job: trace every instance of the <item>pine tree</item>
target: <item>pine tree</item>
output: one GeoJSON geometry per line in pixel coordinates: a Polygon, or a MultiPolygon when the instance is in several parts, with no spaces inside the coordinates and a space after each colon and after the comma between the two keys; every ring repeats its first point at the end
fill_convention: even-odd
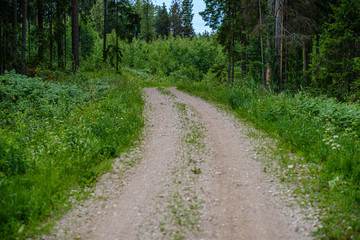
{"type": "Polygon", "coordinates": [[[72,0],[72,44],[73,64],[73,71],[76,72],[76,71],[79,66],[79,21],[79,0],[72,0]]]}
{"type": "Polygon", "coordinates": [[[26,33],[27,27],[26,29],[27,17],[27,0],[23,0],[22,3],[23,16],[22,17],[22,51],[21,58],[21,73],[24,74],[25,74],[26,71],[25,66],[26,48],[26,33]]]}
{"type": "Polygon", "coordinates": [[[155,28],[157,35],[162,37],[167,36],[165,37],[169,36],[170,30],[170,19],[164,2],[162,7],[158,6],[157,11],[157,13],[155,19],[155,28]]]}
{"type": "Polygon", "coordinates": [[[360,15],[359,16],[360,8],[359,0],[341,0],[338,5],[333,5],[333,14],[330,21],[325,26],[325,30],[320,36],[318,50],[312,54],[312,61],[310,70],[312,78],[312,85],[326,91],[329,94],[343,100],[347,100],[347,97],[353,94],[352,98],[360,98],[360,15]]]}
{"type": "Polygon", "coordinates": [[[143,0],[141,3],[141,10],[140,17],[141,15],[140,32],[140,38],[144,39],[147,43],[153,40],[155,34],[153,21],[154,13],[154,7],[151,1],[152,0],[143,0]]]}
{"type": "Polygon", "coordinates": [[[185,37],[192,37],[195,35],[192,23],[194,14],[192,13],[193,11],[193,1],[191,0],[183,0],[182,7],[182,36],[185,37]]]}
{"type": "Polygon", "coordinates": [[[235,56],[236,48],[235,43],[237,42],[235,38],[237,36],[241,36],[241,40],[243,45],[246,40],[246,36],[242,33],[243,31],[244,25],[240,25],[241,21],[238,20],[240,19],[239,8],[240,4],[238,0],[230,0],[226,1],[218,0],[205,0],[206,6],[206,10],[200,13],[207,25],[214,29],[218,29],[218,39],[222,45],[224,45],[226,51],[228,56],[228,80],[231,84],[234,80],[235,64],[235,56]]]}
{"type": "Polygon", "coordinates": [[[182,30],[182,22],[181,5],[179,1],[180,0],[173,0],[173,1],[170,8],[170,27],[173,33],[173,35],[174,37],[179,36],[181,36],[182,30]]]}

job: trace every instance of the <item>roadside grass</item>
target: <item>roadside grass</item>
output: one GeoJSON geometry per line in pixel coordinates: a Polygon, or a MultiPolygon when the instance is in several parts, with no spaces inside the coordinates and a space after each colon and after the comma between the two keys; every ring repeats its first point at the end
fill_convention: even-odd
{"type": "Polygon", "coordinates": [[[166,95],[174,99],[175,97],[175,95],[168,90],[163,87],[158,87],[157,89],[161,94],[166,95]]]}
{"type": "Polygon", "coordinates": [[[129,148],[139,135],[143,124],[143,101],[141,97],[141,89],[132,76],[125,74],[119,76],[110,70],[106,71],[99,70],[101,74],[78,72],[76,76],[72,75],[63,75],[62,80],[45,81],[40,78],[29,78],[11,73],[0,76],[0,233],[1,239],[25,239],[36,235],[43,231],[49,230],[48,224],[42,224],[47,218],[61,214],[63,208],[70,205],[69,199],[78,197],[85,187],[93,184],[99,175],[108,170],[111,165],[111,160],[125,150],[129,148]]]}
{"type": "Polygon", "coordinates": [[[189,92],[208,100],[228,106],[237,116],[250,123],[258,129],[266,132],[269,136],[277,139],[277,148],[282,151],[276,160],[281,169],[282,175],[281,180],[290,181],[297,184],[296,192],[306,198],[308,203],[316,206],[323,211],[320,213],[322,223],[313,235],[320,239],[360,239],[360,165],[359,161],[360,151],[359,135],[360,131],[360,108],[359,104],[340,103],[333,99],[322,96],[314,97],[304,92],[276,94],[263,90],[261,86],[251,82],[247,84],[237,81],[234,85],[218,84],[204,81],[203,82],[185,83],[179,84],[179,89],[189,92]]]}
{"type": "Polygon", "coordinates": [[[135,78],[138,79],[138,82],[143,88],[148,87],[171,87],[176,85],[176,81],[172,78],[171,78],[164,76],[153,75],[147,70],[134,69],[127,67],[122,68],[122,73],[125,74],[130,75],[135,78]]]}

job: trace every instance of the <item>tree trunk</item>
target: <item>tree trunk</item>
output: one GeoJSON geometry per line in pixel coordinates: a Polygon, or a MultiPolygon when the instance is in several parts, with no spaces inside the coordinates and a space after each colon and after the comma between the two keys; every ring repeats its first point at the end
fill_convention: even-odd
{"type": "MultiPolygon", "coordinates": [[[[243,51],[241,55],[241,70],[243,74],[243,78],[247,73],[247,68],[246,63],[247,57],[245,52],[243,51]]],[[[246,26],[242,25],[241,30],[241,43],[244,49],[247,45],[247,41],[245,31],[245,27],[246,26]]]]}
{"type": "Polygon", "coordinates": [[[72,18],[72,44],[73,64],[73,72],[75,73],[77,69],[79,66],[79,25],[78,21],[79,9],[79,1],[77,0],[73,0],[72,2],[73,7],[72,18]]]}
{"type": "Polygon", "coordinates": [[[284,8],[285,0],[282,0],[281,9],[281,48],[280,53],[281,51],[280,62],[280,76],[279,85],[280,91],[282,90],[283,74],[283,58],[284,40],[284,14],[284,8]]]}
{"type": "Polygon", "coordinates": [[[228,23],[229,34],[228,32],[229,36],[228,37],[228,82],[231,83],[232,83],[231,74],[231,44],[232,46],[231,39],[231,30],[232,32],[230,21],[228,23]]]}
{"type": "Polygon", "coordinates": [[[303,50],[303,73],[306,84],[307,86],[308,84],[307,70],[309,70],[309,54],[308,50],[309,51],[306,45],[304,43],[303,50]]]}
{"type": "Polygon", "coordinates": [[[62,13],[63,15],[63,9],[62,2],[58,0],[56,4],[56,20],[55,25],[56,23],[55,32],[55,38],[57,45],[57,51],[58,63],[58,67],[62,69],[64,68],[63,59],[63,54],[64,56],[63,49],[63,37],[64,27],[62,22],[63,20],[62,13]]]}
{"type": "Polygon", "coordinates": [[[118,49],[119,51],[118,35],[119,19],[118,6],[116,6],[116,32],[115,30],[116,34],[116,71],[118,72],[119,57],[119,53],[118,49]]]}
{"type": "MultiPolygon", "coordinates": [[[[274,30],[270,28],[270,23],[268,22],[267,26],[267,30],[266,49],[267,47],[266,53],[267,51],[266,60],[267,69],[266,72],[266,84],[269,89],[271,88],[271,42],[270,42],[273,31],[274,30]]],[[[273,19],[274,15],[274,10],[273,12],[274,6],[274,0],[268,0],[268,19],[273,19]]]]}
{"type": "Polygon", "coordinates": [[[24,74],[26,73],[25,65],[26,49],[26,32],[27,10],[27,0],[23,0],[23,7],[22,5],[23,11],[22,28],[22,55],[21,53],[22,60],[21,69],[21,73],[24,74]]]}
{"type": "MultiPolygon", "coordinates": [[[[31,57],[31,28],[30,15],[28,11],[27,15],[28,29],[28,61],[31,57]]],[[[27,9],[29,9],[30,5],[29,1],[28,4],[27,9]]]]}
{"type": "Polygon", "coordinates": [[[284,66],[284,76],[283,74],[284,82],[287,83],[288,81],[288,69],[289,71],[288,66],[289,68],[288,63],[288,41],[286,41],[285,48],[284,66]]]}
{"type": "Polygon", "coordinates": [[[106,41],[107,29],[107,0],[104,0],[104,24],[103,41],[104,41],[103,44],[103,61],[105,62],[107,60],[106,43],[107,39],[106,41]]]}
{"type": "Polygon", "coordinates": [[[232,20],[231,27],[231,34],[232,34],[231,38],[232,44],[231,43],[232,61],[232,67],[231,65],[232,71],[231,75],[232,81],[233,83],[235,79],[235,29],[234,25],[236,24],[237,12],[237,6],[236,1],[235,1],[232,6],[231,11],[231,17],[232,15],[231,22],[232,20]]]}
{"type": "Polygon", "coordinates": [[[281,38],[282,30],[282,7],[281,0],[276,0],[275,3],[275,51],[278,59],[279,69],[279,74],[278,87],[281,92],[282,64],[282,46],[281,42],[282,42],[281,38]]]}
{"type": "Polygon", "coordinates": [[[17,64],[18,53],[17,48],[17,0],[13,0],[12,2],[13,6],[13,17],[12,26],[14,35],[13,36],[12,50],[13,62],[14,66],[13,66],[16,70],[17,64]]]}
{"type": "Polygon", "coordinates": [[[37,1],[38,15],[37,19],[38,21],[39,44],[38,53],[38,57],[40,62],[43,61],[44,53],[44,11],[43,0],[39,0],[37,1]]]}
{"type": "MultiPolygon", "coordinates": [[[[262,34],[260,29],[260,36],[261,52],[262,69],[261,81],[262,80],[264,88],[265,87],[266,87],[265,73],[264,64],[264,58],[263,43],[263,39],[262,34]]],[[[262,26],[262,13],[261,4],[261,0],[258,1],[259,7],[259,14],[260,26],[262,26]]]]}
{"type": "Polygon", "coordinates": [[[0,29],[0,38],[1,42],[0,47],[0,75],[2,75],[4,71],[4,61],[5,63],[4,56],[5,55],[4,53],[6,49],[5,48],[6,43],[5,38],[3,33],[5,26],[5,25],[2,20],[1,22],[0,29]]]}
{"type": "Polygon", "coordinates": [[[63,17],[64,31],[64,38],[63,42],[64,48],[64,67],[66,70],[67,56],[67,34],[66,19],[66,11],[64,7],[63,17]]]}
{"type": "Polygon", "coordinates": [[[53,70],[53,5],[54,4],[50,3],[51,4],[50,9],[50,22],[49,33],[50,47],[49,45],[50,49],[50,69],[53,70]]]}

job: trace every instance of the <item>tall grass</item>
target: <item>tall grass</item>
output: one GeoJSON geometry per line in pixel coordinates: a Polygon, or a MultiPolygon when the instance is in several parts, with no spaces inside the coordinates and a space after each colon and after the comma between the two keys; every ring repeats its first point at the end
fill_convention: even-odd
{"type": "Polygon", "coordinates": [[[239,82],[234,85],[216,84],[208,81],[199,83],[187,84],[180,83],[179,88],[202,97],[206,99],[227,105],[241,117],[251,122],[258,128],[271,134],[280,140],[278,145],[298,154],[299,158],[279,158],[279,164],[285,169],[290,165],[294,167],[289,174],[295,175],[299,185],[298,191],[308,196],[313,204],[317,204],[322,211],[322,224],[317,233],[318,237],[325,239],[360,239],[360,144],[359,140],[360,128],[360,106],[356,104],[340,103],[334,99],[322,96],[313,97],[303,92],[274,94],[264,90],[258,85],[249,80],[246,84],[239,82]]]}
{"type": "Polygon", "coordinates": [[[37,232],[42,221],[47,217],[57,212],[63,205],[71,194],[71,190],[91,185],[101,172],[104,167],[109,166],[108,161],[130,146],[137,137],[143,124],[142,114],[143,106],[140,87],[130,76],[120,76],[110,73],[99,77],[79,72],[77,76],[66,77],[65,81],[57,82],[46,82],[38,78],[32,79],[14,74],[7,74],[0,77],[0,233],[1,239],[25,238],[37,232]]]}

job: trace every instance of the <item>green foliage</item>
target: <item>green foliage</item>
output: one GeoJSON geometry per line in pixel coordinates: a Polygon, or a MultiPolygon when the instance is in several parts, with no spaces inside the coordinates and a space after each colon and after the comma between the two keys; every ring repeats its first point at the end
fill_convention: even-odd
{"type": "Polygon", "coordinates": [[[162,7],[158,6],[156,12],[154,25],[157,35],[163,37],[168,37],[170,32],[170,18],[166,8],[166,6],[164,2],[162,7]]]}
{"type": "Polygon", "coordinates": [[[94,25],[94,29],[98,34],[99,36],[103,34],[104,28],[104,0],[96,0],[96,3],[95,3],[90,11],[91,15],[91,17],[93,20],[94,25]]]}
{"type": "Polygon", "coordinates": [[[123,63],[131,67],[138,69],[146,69],[150,71],[150,73],[162,76],[170,76],[178,81],[180,79],[186,81],[192,80],[199,81],[209,70],[213,64],[214,60],[220,55],[222,55],[221,50],[213,41],[205,38],[195,39],[178,39],[170,38],[167,40],[159,39],[149,44],[143,41],[135,40],[130,44],[123,43],[123,63]]]}
{"type": "Polygon", "coordinates": [[[141,0],[140,9],[141,22],[140,23],[140,38],[144,40],[149,43],[151,41],[152,41],[155,35],[155,32],[153,27],[154,7],[151,0],[141,0]]]}
{"type": "Polygon", "coordinates": [[[182,30],[182,19],[181,6],[181,2],[178,0],[174,0],[171,5],[170,8],[170,27],[174,37],[181,36],[182,30]]]}
{"type": "MultiPolygon", "coordinates": [[[[360,150],[359,134],[360,130],[360,108],[358,104],[339,103],[334,99],[322,96],[314,97],[302,92],[293,95],[284,92],[278,95],[273,94],[263,90],[261,86],[248,79],[245,84],[237,82],[233,85],[217,84],[210,80],[206,79],[202,82],[194,83],[180,84],[180,88],[210,100],[224,104],[230,107],[240,116],[253,123],[256,127],[265,131],[279,139],[280,148],[286,148],[300,156],[293,164],[308,166],[305,182],[299,186],[299,191],[304,193],[324,211],[322,218],[323,227],[319,229],[317,234],[325,239],[344,239],[359,238],[360,226],[359,216],[360,192],[360,166],[359,162],[360,150]]],[[[287,169],[287,161],[279,161],[280,166],[287,169]]]]}
{"type": "Polygon", "coordinates": [[[312,54],[312,62],[311,66],[312,82],[313,86],[322,89],[331,95],[343,100],[353,99],[357,97],[359,90],[359,80],[360,72],[358,68],[358,62],[356,59],[360,56],[357,50],[360,39],[360,18],[358,13],[360,12],[360,5],[358,0],[342,0],[338,6],[333,6],[334,13],[332,17],[332,21],[327,24],[324,33],[320,35],[318,54],[316,51],[312,54]]]}
{"type": "Polygon", "coordinates": [[[80,22],[79,43],[80,41],[80,54],[83,58],[87,58],[94,55],[95,42],[98,41],[99,36],[98,35],[90,24],[85,22],[80,22]]]}
{"type": "Polygon", "coordinates": [[[192,37],[195,35],[192,23],[194,14],[193,13],[193,1],[191,0],[183,0],[182,5],[182,36],[185,37],[192,37]]]}
{"type": "Polygon", "coordinates": [[[143,124],[142,115],[143,102],[140,89],[131,76],[124,76],[120,79],[110,71],[86,74],[79,71],[76,76],[68,76],[68,82],[45,82],[38,78],[30,78],[10,73],[0,77],[0,143],[0,234],[2,239],[25,238],[40,230],[39,223],[45,218],[58,211],[72,193],[71,189],[75,189],[92,184],[105,166],[109,166],[108,161],[130,146],[137,137],[143,124]]]}

